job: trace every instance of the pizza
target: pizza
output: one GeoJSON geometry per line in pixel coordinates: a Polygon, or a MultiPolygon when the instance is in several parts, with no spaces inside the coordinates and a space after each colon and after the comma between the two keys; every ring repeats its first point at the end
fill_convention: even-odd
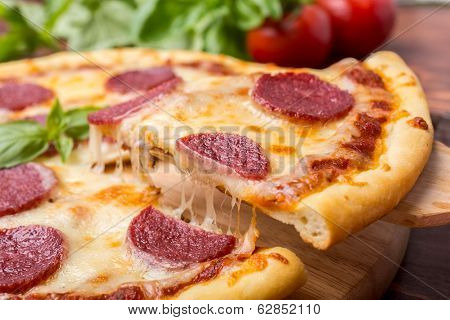
{"type": "Polygon", "coordinates": [[[207,189],[216,188],[229,195],[234,207],[243,201],[276,219],[294,226],[305,241],[320,249],[326,249],[375,221],[391,210],[412,187],[424,166],[431,150],[433,131],[425,97],[417,78],[398,56],[389,52],[378,52],[362,62],[347,58],[323,70],[281,68],[241,61],[225,56],[183,51],[161,51],[135,48],[106,50],[84,53],[59,53],[51,56],[0,65],[0,121],[6,124],[25,119],[45,123],[56,97],[65,111],[93,104],[104,108],[89,114],[89,140],[78,141],[70,157],[64,163],[50,150],[36,159],[1,170],[0,207],[0,297],[15,299],[106,299],[283,298],[305,283],[305,270],[299,258],[285,248],[257,248],[256,215],[243,233],[220,224],[208,191],[205,213],[192,212],[195,195],[187,201],[184,191],[179,194],[180,207],[165,205],[156,170],[165,164],[174,165],[186,180],[207,189]]]}

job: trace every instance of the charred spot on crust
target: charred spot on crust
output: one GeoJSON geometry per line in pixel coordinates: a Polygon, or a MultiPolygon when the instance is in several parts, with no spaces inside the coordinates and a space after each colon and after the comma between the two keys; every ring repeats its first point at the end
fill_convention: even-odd
{"type": "Polygon", "coordinates": [[[274,259],[286,265],[289,264],[289,260],[279,253],[275,252],[273,252],[268,255],[270,259],[271,258],[274,259]]]}
{"type": "Polygon", "coordinates": [[[408,123],[410,126],[424,130],[428,130],[428,125],[426,121],[421,117],[414,117],[414,118],[408,121],[408,123]]]}

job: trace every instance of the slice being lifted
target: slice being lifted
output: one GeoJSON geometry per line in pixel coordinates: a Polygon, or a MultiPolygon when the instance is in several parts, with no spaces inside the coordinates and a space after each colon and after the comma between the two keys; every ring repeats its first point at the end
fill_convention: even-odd
{"type": "MultiPolygon", "coordinates": [[[[426,163],[431,150],[433,131],[425,97],[416,77],[398,56],[389,52],[378,52],[362,62],[346,59],[324,70],[298,69],[281,69],[260,66],[247,74],[228,76],[215,76],[177,83],[176,88],[149,99],[142,98],[139,108],[130,108],[117,115],[115,105],[90,116],[92,137],[90,141],[92,154],[97,155],[101,136],[109,136],[130,152],[133,165],[137,170],[141,165],[147,172],[154,162],[148,160],[148,154],[164,160],[172,156],[180,169],[191,174],[194,179],[217,187],[226,192],[255,206],[276,219],[294,225],[303,239],[317,248],[325,249],[380,218],[391,210],[412,187],[426,163]]],[[[93,158],[101,164],[101,157],[93,158]]]]}

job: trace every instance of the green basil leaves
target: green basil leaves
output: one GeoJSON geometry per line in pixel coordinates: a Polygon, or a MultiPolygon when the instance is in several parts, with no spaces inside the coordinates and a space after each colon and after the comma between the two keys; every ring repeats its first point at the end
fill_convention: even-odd
{"type": "Polygon", "coordinates": [[[67,160],[74,146],[74,140],[82,140],[87,138],[89,134],[89,126],[87,120],[87,114],[100,109],[96,107],[86,107],[74,109],[64,112],[58,100],[56,100],[47,118],[46,126],[44,126],[34,121],[23,120],[0,124],[0,168],[8,168],[23,163],[31,161],[46,152],[52,143],[60,155],[63,162],[67,160]]]}

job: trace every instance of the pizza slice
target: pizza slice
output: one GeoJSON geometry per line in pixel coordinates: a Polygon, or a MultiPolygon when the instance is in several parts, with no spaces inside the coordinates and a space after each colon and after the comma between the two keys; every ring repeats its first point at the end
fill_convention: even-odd
{"type": "MultiPolygon", "coordinates": [[[[104,165],[104,155],[99,148],[99,143],[105,136],[115,140],[117,148],[129,151],[133,168],[150,177],[154,159],[173,162],[194,180],[217,187],[233,197],[251,204],[276,219],[295,226],[304,240],[319,249],[325,249],[380,218],[394,208],[415,183],[427,160],[431,150],[433,131],[425,97],[417,78],[398,56],[390,52],[377,52],[362,62],[347,58],[323,70],[301,69],[287,69],[243,63],[252,66],[237,75],[213,76],[187,81],[180,78],[175,83],[167,81],[152,89],[123,102],[89,115],[91,130],[90,146],[94,161],[101,169],[104,165]]],[[[205,60],[215,60],[215,56],[204,56],[205,60]]]]}

